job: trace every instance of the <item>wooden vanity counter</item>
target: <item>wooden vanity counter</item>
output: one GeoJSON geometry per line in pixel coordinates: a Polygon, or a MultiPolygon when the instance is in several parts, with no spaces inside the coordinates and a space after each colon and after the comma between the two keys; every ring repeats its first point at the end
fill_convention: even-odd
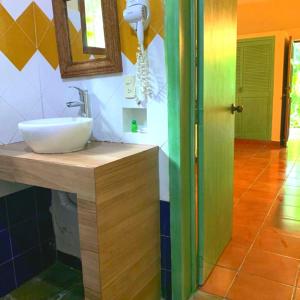
{"type": "Polygon", "coordinates": [[[77,194],[82,266],[86,300],[153,300],[160,299],[160,255],[159,212],[158,155],[158,148],[153,146],[112,143],[93,142],[84,150],[77,152],[65,154],[35,154],[23,143],[0,146],[0,179],[8,181],[21,183],[69,192],[77,194]]]}

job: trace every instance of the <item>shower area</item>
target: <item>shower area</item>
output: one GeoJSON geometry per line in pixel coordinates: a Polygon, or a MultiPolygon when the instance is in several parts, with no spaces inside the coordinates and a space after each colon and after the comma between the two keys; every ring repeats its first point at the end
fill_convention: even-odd
{"type": "Polygon", "coordinates": [[[75,194],[68,193],[36,187],[32,187],[1,198],[0,200],[0,300],[7,300],[77,300],[84,300],[84,294],[80,253],[79,231],[77,213],[77,200],[75,194]]]}

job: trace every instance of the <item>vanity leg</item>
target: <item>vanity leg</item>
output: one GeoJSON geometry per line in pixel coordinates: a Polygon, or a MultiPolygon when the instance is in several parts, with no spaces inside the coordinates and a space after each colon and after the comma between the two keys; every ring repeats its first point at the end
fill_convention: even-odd
{"type": "Polygon", "coordinates": [[[85,292],[85,300],[101,300],[100,275],[99,248],[97,229],[96,202],[94,202],[81,199],[78,199],[78,219],[79,223],[80,243],[82,264],[83,280],[85,292]]]}

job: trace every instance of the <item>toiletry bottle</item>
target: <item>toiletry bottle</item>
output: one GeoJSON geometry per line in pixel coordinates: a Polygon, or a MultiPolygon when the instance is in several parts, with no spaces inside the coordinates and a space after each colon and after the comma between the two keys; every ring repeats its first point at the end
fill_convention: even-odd
{"type": "Polygon", "coordinates": [[[137,133],[138,131],[138,125],[136,120],[132,120],[131,125],[131,132],[133,133],[137,133]]]}

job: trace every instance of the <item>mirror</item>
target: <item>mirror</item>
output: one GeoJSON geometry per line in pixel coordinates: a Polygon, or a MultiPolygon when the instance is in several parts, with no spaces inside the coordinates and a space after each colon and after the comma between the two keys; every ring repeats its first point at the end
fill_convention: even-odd
{"type": "Polygon", "coordinates": [[[88,53],[92,52],[94,54],[98,54],[94,52],[101,52],[102,49],[105,49],[105,41],[104,32],[102,11],[101,0],[86,0],[81,2],[81,18],[83,41],[84,50],[88,53]]]}
{"type": "Polygon", "coordinates": [[[123,71],[122,70],[119,30],[117,12],[117,0],[52,0],[56,32],[61,74],[63,78],[101,74],[115,73],[123,71]]]}

